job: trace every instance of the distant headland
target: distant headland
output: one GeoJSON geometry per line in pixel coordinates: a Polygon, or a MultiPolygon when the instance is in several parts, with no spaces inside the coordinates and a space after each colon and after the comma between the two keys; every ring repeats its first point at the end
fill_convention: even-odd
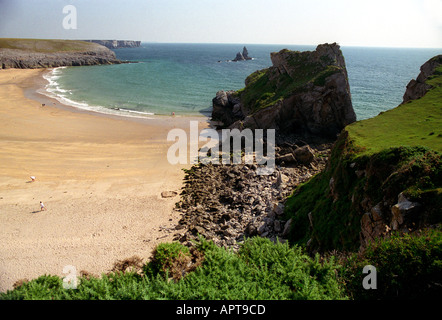
{"type": "Polygon", "coordinates": [[[115,52],[104,46],[97,43],[92,43],[92,41],[66,40],[44,39],[22,39],[0,38],[0,69],[17,68],[23,69],[34,68],[48,68],[64,66],[78,66],[108,64],[118,64],[123,62],[116,58],[115,52]]]}
{"type": "Polygon", "coordinates": [[[110,49],[127,48],[131,48],[140,47],[141,43],[141,41],[126,40],[85,40],[83,41],[89,42],[96,43],[104,46],[110,49]]]}

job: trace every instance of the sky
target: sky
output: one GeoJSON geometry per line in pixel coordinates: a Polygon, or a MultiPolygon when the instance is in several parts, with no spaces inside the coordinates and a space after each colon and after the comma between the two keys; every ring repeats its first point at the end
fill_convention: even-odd
{"type": "Polygon", "coordinates": [[[336,42],[343,46],[410,47],[442,48],[442,0],[268,0],[69,0],[0,0],[0,38],[84,39],[102,39],[139,40],[145,42],[186,43],[286,44],[301,45],[314,45],[327,42],[336,42]],[[62,10],[67,6],[76,10],[62,10]]]}

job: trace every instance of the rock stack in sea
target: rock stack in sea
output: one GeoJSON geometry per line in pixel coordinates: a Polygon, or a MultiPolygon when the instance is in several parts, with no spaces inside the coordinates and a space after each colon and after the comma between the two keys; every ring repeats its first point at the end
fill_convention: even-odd
{"type": "Polygon", "coordinates": [[[250,58],[248,52],[248,51],[246,47],[244,47],[242,53],[240,52],[237,53],[235,58],[231,61],[237,62],[238,61],[252,60],[251,56],[250,58]]]}
{"type": "Polygon", "coordinates": [[[336,135],[347,125],[357,120],[352,104],[347,72],[343,55],[338,44],[334,43],[318,45],[315,51],[296,52],[285,49],[271,55],[272,67],[254,72],[245,81],[245,88],[237,91],[219,91],[213,101],[212,119],[223,122],[221,127],[227,128],[276,129],[282,133],[310,134],[327,136],[336,139],[336,135]]]}

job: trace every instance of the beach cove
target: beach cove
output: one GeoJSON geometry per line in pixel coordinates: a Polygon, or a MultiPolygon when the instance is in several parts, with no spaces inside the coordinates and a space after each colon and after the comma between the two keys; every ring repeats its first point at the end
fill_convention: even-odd
{"type": "Polygon", "coordinates": [[[23,279],[33,279],[44,274],[64,276],[63,269],[66,265],[74,266],[77,272],[85,271],[98,276],[111,270],[115,262],[135,255],[147,260],[156,244],[172,240],[173,234],[167,230],[174,227],[180,218],[179,213],[172,211],[179,197],[162,198],[161,191],[180,191],[184,174],[181,169],[191,165],[172,165],[168,163],[166,155],[171,142],[167,142],[167,133],[174,128],[189,129],[189,120],[198,120],[201,128],[207,127],[207,117],[181,117],[159,116],[147,119],[121,117],[84,111],[63,105],[57,101],[36,93],[45,83],[43,76],[48,69],[7,69],[0,72],[0,196],[0,293],[11,289],[16,281],[23,279]],[[48,210],[40,211],[40,200],[48,210]],[[32,182],[30,176],[35,176],[36,180],[32,182]]]}

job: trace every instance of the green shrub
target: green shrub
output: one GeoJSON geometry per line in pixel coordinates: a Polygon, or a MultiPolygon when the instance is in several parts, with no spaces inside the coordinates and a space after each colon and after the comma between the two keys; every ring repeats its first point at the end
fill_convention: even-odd
{"type": "Polygon", "coordinates": [[[291,248],[286,244],[279,243],[273,244],[270,240],[257,237],[246,240],[237,253],[219,247],[208,241],[201,239],[194,250],[204,255],[204,261],[185,276],[173,281],[167,278],[169,267],[180,257],[198,256],[179,243],[169,243],[159,245],[151,262],[145,266],[146,274],[141,276],[133,272],[118,272],[104,275],[100,278],[81,278],[77,289],[62,289],[62,279],[52,276],[45,276],[27,283],[13,290],[0,294],[0,299],[55,299],[59,300],[70,299],[86,300],[99,299],[169,299],[173,300],[210,299],[240,300],[291,299],[345,299],[343,288],[338,282],[336,265],[333,260],[327,261],[316,257],[312,258],[302,253],[302,249],[298,247],[291,248]]]}
{"type": "Polygon", "coordinates": [[[344,261],[340,276],[343,280],[350,295],[355,299],[361,300],[366,299],[423,299],[440,297],[442,293],[442,232],[440,228],[435,230],[428,229],[416,235],[394,233],[389,239],[380,239],[370,244],[363,254],[353,254],[344,261]],[[376,267],[377,277],[377,290],[366,290],[362,288],[363,270],[364,265],[371,265],[376,267]]]}
{"type": "Polygon", "coordinates": [[[162,243],[157,246],[153,253],[153,256],[150,262],[146,264],[143,270],[146,275],[151,276],[155,276],[159,274],[163,276],[169,275],[175,278],[179,278],[181,273],[187,264],[190,260],[191,255],[188,247],[185,246],[178,242],[173,242],[171,243],[162,243]]]}

